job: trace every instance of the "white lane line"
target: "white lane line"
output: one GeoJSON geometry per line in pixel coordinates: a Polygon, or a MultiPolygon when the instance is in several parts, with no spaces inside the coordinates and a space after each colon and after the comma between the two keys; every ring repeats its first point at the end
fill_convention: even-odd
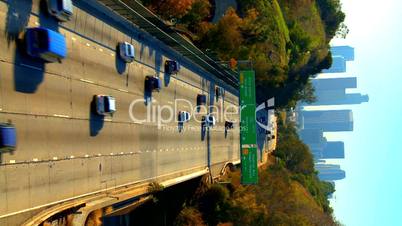
{"type": "Polygon", "coordinates": [[[120,155],[124,155],[124,152],[120,152],[120,155]]]}
{"type": "Polygon", "coordinates": [[[9,160],[10,165],[11,164],[15,164],[16,162],[16,160],[9,160]]]}
{"type": "Polygon", "coordinates": [[[128,153],[133,154],[133,152],[130,152],[128,153]]]}
{"type": "Polygon", "coordinates": [[[108,122],[112,122],[112,119],[104,119],[104,121],[108,122]]]}
{"type": "Polygon", "coordinates": [[[146,150],[146,153],[149,153],[149,150],[146,150]]]}
{"type": "Polygon", "coordinates": [[[39,161],[38,158],[33,158],[34,163],[35,162],[39,161]]]}
{"type": "Polygon", "coordinates": [[[128,93],[130,91],[123,89],[118,88],[120,89],[117,90],[128,93]]]}
{"type": "Polygon", "coordinates": [[[161,149],[158,151],[162,152],[164,150],[161,149]]]}
{"type": "Polygon", "coordinates": [[[76,41],[76,38],[75,37],[71,37],[72,41],[76,41]]]}
{"type": "Polygon", "coordinates": [[[88,158],[90,156],[87,154],[83,157],[88,158]]]}
{"type": "Polygon", "coordinates": [[[88,83],[93,84],[96,82],[90,81],[92,80],[82,79],[82,78],[78,80],[88,83]]]}
{"type": "Polygon", "coordinates": [[[57,114],[53,114],[54,117],[65,118],[69,118],[71,117],[67,115],[57,114]]]}
{"type": "Polygon", "coordinates": [[[100,153],[98,153],[98,156],[102,156],[102,154],[100,153]]]}
{"type": "Polygon", "coordinates": [[[70,159],[74,159],[75,157],[76,156],[72,155],[71,154],[70,159]]]}
{"type": "Polygon", "coordinates": [[[58,157],[54,157],[51,159],[55,160],[58,160],[58,157]]]}
{"type": "Polygon", "coordinates": [[[87,44],[85,45],[89,47],[91,45],[89,43],[85,43],[87,44]]]}
{"type": "Polygon", "coordinates": [[[103,49],[101,48],[98,49],[100,50],[98,51],[103,52],[103,49]]]}

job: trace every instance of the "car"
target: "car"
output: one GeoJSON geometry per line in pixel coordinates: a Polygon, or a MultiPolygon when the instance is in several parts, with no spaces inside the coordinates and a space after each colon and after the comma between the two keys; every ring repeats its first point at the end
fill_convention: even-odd
{"type": "Polygon", "coordinates": [[[198,106],[205,105],[206,103],[207,98],[205,94],[198,94],[197,97],[197,101],[196,99],[197,105],[198,106]]]}
{"type": "Polygon", "coordinates": [[[2,151],[3,152],[11,152],[15,150],[16,146],[16,131],[15,126],[9,123],[1,123],[0,126],[0,155],[2,151]]]}
{"type": "Polygon", "coordinates": [[[225,129],[227,130],[235,128],[234,127],[234,123],[229,121],[225,121],[225,129]]]}
{"type": "Polygon", "coordinates": [[[215,116],[211,115],[213,114],[208,114],[207,116],[203,116],[202,119],[202,125],[205,126],[212,127],[216,125],[216,120],[215,116]]]}
{"type": "Polygon", "coordinates": [[[186,111],[180,111],[178,115],[178,122],[183,123],[189,121],[191,117],[190,113],[186,111]]]}
{"type": "Polygon", "coordinates": [[[168,74],[175,74],[179,72],[180,68],[180,66],[177,61],[171,60],[166,60],[165,63],[165,72],[168,74]]]}
{"type": "Polygon", "coordinates": [[[124,62],[129,63],[133,62],[135,57],[135,53],[134,46],[131,44],[127,42],[120,42],[118,45],[118,49],[120,57],[124,62]]]}
{"type": "Polygon", "coordinates": [[[160,91],[162,87],[162,82],[160,78],[156,76],[146,76],[145,81],[145,89],[147,92],[151,92],[155,91],[160,92],[160,91]]]}
{"type": "Polygon", "coordinates": [[[26,54],[34,58],[38,58],[48,62],[59,62],[66,57],[67,53],[66,41],[64,36],[59,33],[46,28],[40,27],[36,27],[32,28],[27,28],[26,33],[25,31],[24,37],[26,48],[26,54]]]}
{"type": "Polygon", "coordinates": [[[96,110],[97,114],[102,115],[113,115],[114,112],[115,114],[116,108],[116,102],[114,97],[109,95],[97,95],[95,96],[96,104],[96,110]]]}
{"type": "Polygon", "coordinates": [[[72,0],[47,0],[48,11],[49,13],[50,14],[55,17],[60,21],[65,22],[70,20],[73,14],[73,7],[72,0]]]}

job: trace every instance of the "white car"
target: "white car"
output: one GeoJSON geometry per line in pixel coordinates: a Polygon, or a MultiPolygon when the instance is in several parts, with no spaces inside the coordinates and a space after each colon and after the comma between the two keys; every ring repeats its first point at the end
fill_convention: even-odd
{"type": "Polygon", "coordinates": [[[106,95],[96,95],[96,112],[100,115],[113,115],[113,114],[116,110],[116,102],[114,97],[106,95]]]}
{"type": "Polygon", "coordinates": [[[129,63],[133,62],[135,56],[135,52],[134,47],[133,45],[127,42],[120,42],[118,46],[119,50],[119,52],[121,59],[127,63],[129,63]]]}
{"type": "Polygon", "coordinates": [[[73,14],[73,7],[72,0],[47,0],[48,9],[49,13],[55,17],[60,21],[64,22],[69,21],[71,17],[73,14]]]}
{"type": "Polygon", "coordinates": [[[178,122],[183,123],[189,121],[191,117],[190,113],[186,111],[180,111],[178,115],[178,122]]]}
{"type": "Polygon", "coordinates": [[[211,115],[213,114],[208,114],[207,116],[203,116],[202,119],[202,124],[206,126],[210,126],[212,127],[216,125],[216,120],[215,116],[211,115]]]}

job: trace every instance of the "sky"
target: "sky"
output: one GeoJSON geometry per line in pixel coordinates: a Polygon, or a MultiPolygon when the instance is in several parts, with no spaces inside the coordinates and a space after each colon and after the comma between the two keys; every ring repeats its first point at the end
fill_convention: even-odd
{"type": "Polygon", "coordinates": [[[402,226],[402,124],[402,75],[402,0],[341,0],[346,17],[346,25],[351,29],[346,39],[342,40],[333,40],[332,45],[352,45],[355,49],[355,61],[347,63],[347,73],[339,76],[357,76],[358,82],[358,90],[363,94],[369,94],[370,101],[357,106],[343,107],[345,109],[353,109],[354,131],[346,133],[337,133],[325,134],[329,140],[345,140],[345,159],[330,163],[339,163],[346,172],[346,179],[336,182],[336,191],[331,202],[336,219],[346,226],[402,226]]]}

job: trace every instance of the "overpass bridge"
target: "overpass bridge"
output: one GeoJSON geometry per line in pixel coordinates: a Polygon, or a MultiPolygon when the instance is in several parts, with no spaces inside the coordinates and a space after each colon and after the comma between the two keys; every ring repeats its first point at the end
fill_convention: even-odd
{"type": "MultiPolygon", "coordinates": [[[[210,130],[206,139],[201,139],[201,124],[195,119],[206,113],[197,113],[185,126],[186,130],[179,132],[175,120],[158,125],[158,118],[169,118],[169,113],[158,106],[175,106],[178,111],[190,111],[195,104],[197,94],[207,94],[209,106],[213,106],[216,113],[222,112],[226,107],[239,105],[235,78],[227,79],[231,72],[221,68],[206,56],[196,58],[199,54],[190,46],[180,47],[182,40],[165,44],[149,32],[144,24],[153,15],[148,13],[139,26],[105,1],[85,0],[74,0],[74,15],[69,22],[59,23],[46,13],[40,0],[0,0],[0,122],[10,121],[16,126],[18,144],[14,153],[0,153],[0,225],[17,225],[39,216],[43,219],[68,208],[78,211],[91,202],[94,208],[104,205],[108,205],[146,193],[144,186],[152,182],[163,183],[168,186],[206,173],[216,177],[227,164],[238,164],[240,160],[239,147],[239,125],[224,135],[224,120],[218,119],[216,127],[210,130]],[[68,57],[60,63],[44,63],[27,57],[18,41],[19,35],[28,27],[45,27],[59,32],[66,37],[68,57]],[[98,94],[107,94],[116,97],[117,110],[113,117],[99,117],[90,110],[93,96],[98,94]],[[153,103],[144,105],[144,80],[146,75],[159,75],[165,85],[159,93],[153,93],[153,103]],[[117,56],[116,44],[123,41],[131,43],[135,46],[135,62],[128,64],[122,63],[117,56]],[[168,59],[177,60],[181,65],[181,71],[176,75],[170,76],[164,72],[164,62],[168,59]],[[216,84],[226,89],[225,97],[216,101],[214,94],[216,84]],[[140,121],[148,115],[156,116],[156,120],[140,121]],[[137,99],[139,104],[132,105],[137,99]]],[[[229,119],[239,121],[239,115],[235,112],[229,119]]],[[[168,29],[159,31],[173,36],[168,29]]],[[[121,4],[127,1],[113,1],[121,4]]]]}

